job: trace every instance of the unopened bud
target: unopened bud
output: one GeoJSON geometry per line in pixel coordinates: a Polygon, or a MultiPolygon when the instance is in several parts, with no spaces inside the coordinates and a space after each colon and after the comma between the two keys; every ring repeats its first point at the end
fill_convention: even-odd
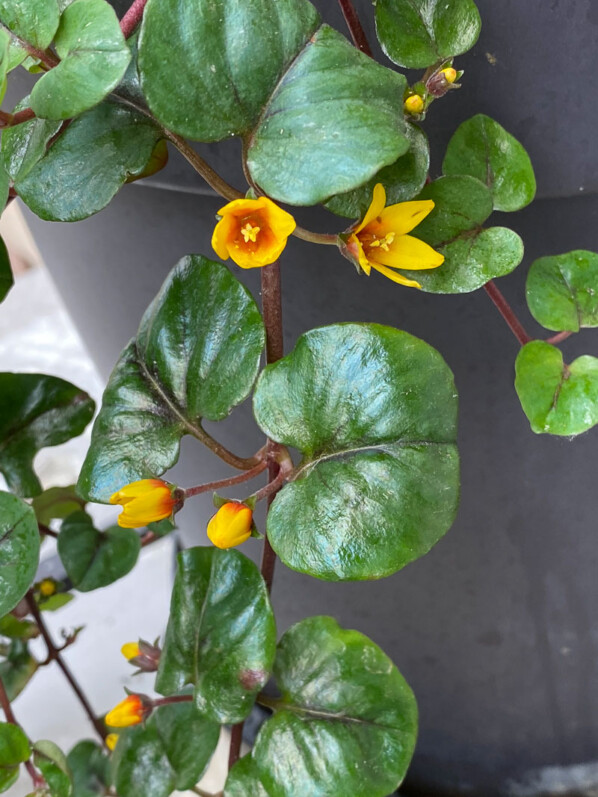
{"type": "Polygon", "coordinates": [[[157,641],[153,645],[141,639],[137,642],[129,642],[124,644],[121,649],[123,656],[134,666],[138,667],[140,672],[153,672],[157,671],[161,654],[161,648],[157,645],[157,641]]]}
{"type": "Polygon", "coordinates": [[[419,115],[424,109],[424,101],[422,97],[418,94],[414,94],[406,98],[404,102],[404,109],[406,113],[413,115],[419,115]]]}
{"type": "Polygon", "coordinates": [[[457,88],[460,86],[454,84],[458,77],[459,73],[451,65],[433,73],[426,83],[426,89],[430,95],[436,98],[442,97],[452,88],[457,88]]]}
{"type": "Polygon", "coordinates": [[[240,502],[229,502],[224,504],[210,520],[207,529],[207,534],[211,542],[218,548],[227,549],[242,544],[251,536],[253,519],[252,510],[246,505],[240,502]]]}
{"type": "Polygon", "coordinates": [[[116,728],[122,728],[140,724],[151,711],[152,707],[151,701],[143,695],[131,694],[118,704],[106,715],[105,720],[106,725],[116,728]]]}
{"type": "Polygon", "coordinates": [[[119,738],[119,734],[111,733],[106,736],[105,741],[106,745],[112,752],[115,748],[119,738]]]}

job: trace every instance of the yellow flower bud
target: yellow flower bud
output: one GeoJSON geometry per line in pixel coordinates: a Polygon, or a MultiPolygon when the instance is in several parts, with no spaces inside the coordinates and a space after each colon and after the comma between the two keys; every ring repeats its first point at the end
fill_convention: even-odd
{"type": "Polygon", "coordinates": [[[171,517],[179,500],[174,495],[176,487],[158,479],[146,479],[126,485],[110,497],[110,503],[123,506],[123,511],[118,518],[118,525],[124,528],[136,528],[171,517]]]}
{"type": "Polygon", "coordinates": [[[128,661],[139,656],[141,651],[138,642],[128,642],[123,645],[121,649],[122,654],[128,661]]]}
{"type": "Polygon", "coordinates": [[[454,83],[457,77],[457,71],[452,67],[447,67],[441,70],[440,74],[443,75],[446,81],[451,84],[454,83]]]}
{"type": "Polygon", "coordinates": [[[42,580],[39,584],[39,591],[41,595],[46,598],[51,596],[55,594],[57,590],[56,582],[53,579],[47,578],[42,580]]]}
{"type": "Polygon", "coordinates": [[[112,751],[114,750],[118,741],[119,735],[115,733],[111,733],[106,736],[105,742],[107,747],[112,751]]]}
{"type": "Polygon", "coordinates": [[[228,502],[221,507],[208,523],[207,533],[210,540],[217,548],[226,549],[242,544],[251,536],[252,524],[252,510],[244,504],[239,502],[228,502]]]}
{"type": "Polygon", "coordinates": [[[131,694],[118,704],[106,715],[105,720],[106,725],[117,728],[122,728],[132,726],[142,722],[149,709],[139,695],[131,694]]]}
{"type": "Polygon", "coordinates": [[[413,94],[406,99],[404,103],[404,110],[408,113],[412,115],[416,115],[421,113],[424,109],[424,101],[422,97],[417,94],[413,94]]]}

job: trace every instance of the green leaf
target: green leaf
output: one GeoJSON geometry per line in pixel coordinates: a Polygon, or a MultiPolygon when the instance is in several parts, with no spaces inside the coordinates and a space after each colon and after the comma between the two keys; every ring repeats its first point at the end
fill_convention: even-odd
{"type": "MultiPolygon", "coordinates": [[[[53,121],[34,118],[34,119],[16,126],[7,128],[2,131],[2,157],[6,171],[15,184],[24,180],[29,173],[45,154],[50,141],[61,128],[61,123],[53,121]]],[[[25,97],[14,109],[14,114],[29,106],[29,97],[25,97]]]]}
{"type": "Polygon", "coordinates": [[[156,681],[156,691],[168,695],[177,693],[187,684],[194,684],[195,703],[199,711],[209,719],[221,724],[242,722],[251,710],[257,694],[267,683],[274,658],[276,639],[275,622],[264,581],[253,562],[236,550],[222,550],[212,547],[195,547],[179,554],[177,574],[172,595],[169,620],[156,681]]]}
{"type": "Polygon", "coordinates": [[[10,645],[5,659],[0,664],[0,677],[6,690],[8,697],[11,702],[17,697],[27,684],[38,668],[39,664],[35,658],[30,654],[27,644],[21,640],[13,640],[10,645]]]}
{"type": "MultiPolygon", "coordinates": [[[[273,797],[298,797],[308,794],[325,794],[329,797],[346,797],[350,795],[385,797],[395,791],[403,779],[414,750],[417,732],[417,707],[412,691],[395,666],[379,647],[361,633],[342,629],[332,617],[313,617],[302,621],[288,630],[279,643],[274,674],[283,698],[274,702],[275,715],[261,727],[251,754],[254,765],[253,773],[246,763],[243,767],[243,778],[257,773],[263,785],[263,793],[273,797]]],[[[237,786],[231,791],[227,782],[224,795],[231,797],[239,792],[237,786]]]]}
{"type": "Polygon", "coordinates": [[[339,33],[321,23],[315,8],[305,0],[200,0],[191,7],[174,0],[150,0],[144,12],[138,60],[142,86],[149,105],[158,119],[169,128],[196,141],[215,141],[241,134],[247,141],[247,162],[253,178],[270,197],[292,204],[316,204],[334,194],[354,189],[405,152],[409,145],[404,133],[402,98],[406,84],[404,77],[377,64],[350,45],[339,33]],[[202,108],[201,113],[189,113],[189,108],[202,108]]]}
{"type": "Polygon", "coordinates": [[[143,317],[137,336],[125,349],[111,376],[103,398],[102,408],[94,426],[91,445],[80,476],[78,491],[89,500],[104,501],[124,485],[143,478],[161,475],[177,462],[181,437],[188,433],[202,440],[201,419],[220,420],[248,396],[257,374],[265,337],[263,324],[258,308],[249,293],[225,267],[199,256],[189,256],[179,261],[143,317]]]}
{"type": "Polygon", "coordinates": [[[526,206],[533,200],[536,190],[535,174],[529,157],[523,146],[498,123],[484,114],[479,114],[461,124],[450,140],[443,163],[443,173],[447,175],[460,175],[467,174],[477,178],[488,186],[492,193],[494,209],[504,211],[516,211],[526,206]]]}
{"type": "Polygon", "coordinates": [[[447,244],[464,232],[477,229],[491,214],[493,209],[492,196],[488,188],[481,182],[473,177],[460,175],[442,177],[425,186],[418,196],[416,200],[434,200],[435,206],[431,213],[416,227],[414,234],[434,247],[438,247],[447,244]]]}
{"type": "Polygon", "coordinates": [[[51,487],[35,497],[31,503],[39,523],[45,525],[49,525],[53,519],[64,519],[69,515],[82,509],[85,507],[85,502],[75,493],[75,485],[60,487],[51,487]]]}
{"type": "Polygon", "coordinates": [[[41,599],[38,603],[38,608],[42,611],[56,611],[62,608],[73,600],[74,596],[69,593],[57,593],[47,598],[41,599]]]}
{"type": "Polygon", "coordinates": [[[28,760],[31,755],[31,750],[28,739],[20,727],[7,722],[0,722],[0,767],[12,767],[28,760]]]}
{"type": "Polygon", "coordinates": [[[256,797],[270,797],[270,792],[267,791],[259,777],[258,768],[252,756],[248,754],[238,761],[230,771],[226,782],[225,793],[225,797],[256,797]]]}
{"type": "Polygon", "coordinates": [[[144,173],[162,134],[160,130],[148,117],[129,107],[110,101],[106,101],[74,120],[48,150],[43,143],[53,129],[51,123],[34,120],[14,128],[20,130],[7,138],[4,155],[15,182],[15,187],[23,201],[41,218],[52,221],[77,221],[88,217],[104,208],[127,181],[144,173]],[[20,160],[24,164],[16,171],[20,160]],[[30,141],[26,149],[23,144],[30,141]]]}
{"type": "Polygon", "coordinates": [[[19,780],[19,767],[12,767],[0,770],[0,794],[6,791],[19,780]]]}
{"type": "Polygon", "coordinates": [[[325,203],[327,209],[338,215],[354,219],[363,218],[372,200],[374,186],[378,183],[382,183],[386,190],[387,206],[412,199],[424,186],[429,170],[430,157],[427,136],[419,127],[413,124],[407,124],[405,133],[410,142],[410,149],[393,164],[385,167],[376,175],[361,187],[347,193],[334,196],[325,203]]]}
{"type": "Polygon", "coordinates": [[[67,757],[67,764],[71,773],[73,788],[73,797],[104,797],[111,783],[109,760],[99,745],[89,740],[78,742],[69,753],[67,757]]]}
{"type": "Polygon", "coordinates": [[[452,374],[437,350],[404,332],[376,324],[341,324],[315,329],[300,337],[293,353],[265,369],[258,381],[254,397],[254,411],[258,424],[270,438],[299,449],[304,454],[293,481],[285,486],[275,499],[267,518],[267,535],[275,551],[288,567],[328,580],[372,579],[390,575],[424,554],[443,536],[454,520],[458,501],[459,471],[456,438],[457,395],[452,374]]]}
{"type": "Polygon", "coordinates": [[[54,41],[56,52],[61,60],[60,64],[42,76],[31,92],[31,106],[38,117],[57,120],[71,118],[96,105],[119,84],[125,73],[131,56],[114,11],[106,0],[74,0],[63,12],[54,41]]]}
{"type": "Polygon", "coordinates": [[[28,52],[19,40],[26,42],[37,49],[44,50],[51,44],[59,24],[60,14],[56,0],[0,0],[0,23],[12,33],[8,68],[12,69],[20,64],[28,56],[28,52]]]}
{"type": "Polygon", "coordinates": [[[65,569],[75,588],[83,593],[107,586],[129,573],[135,565],[141,548],[140,538],[134,529],[125,529],[115,525],[100,533],[94,526],[92,518],[86,512],[78,511],[66,518],[62,524],[58,540],[58,552],[65,569]]]}
{"type": "Polygon", "coordinates": [[[400,66],[412,68],[427,67],[465,52],[477,42],[481,27],[481,18],[473,0],[375,0],[377,34],[383,49],[390,59],[400,66]]]}
{"type": "Polygon", "coordinates": [[[0,238],[0,302],[4,300],[9,291],[13,287],[14,281],[10,261],[7,249],[2,238],[0,238]]]}
{"type": "MultiPolygon", "coordinates": [[[[9,195],[10,177],[5,169],[1,160],[0,161],[0,215],[2,214],[6,207],[9,195]]],[[[3,267],[0,265],[0,275],[3,275],[3,267]]],[[[4,277],[0,276],[0,286],[4,277]]],[[[1,295],[2,288],[0,287],[0,296],[4,297],[1,295]]],[[[4,260],[4,254],[1,259],[4,260]]]]}
{"type": "Polygon", "coordinates": [[[36,624],[30,621],[24,620],[20,620],[12,614],[8,614],[0,619],[0,636],[6,637],[10,639],[19,639],[26,640],[37,637],[40,634],[36,624]]]}
{"type": "Polygon", "coordinates": [[[10,612],[26,593],[34,579],[39,560],[40,538],[35,515],[30,506],[17,497],[5,492],[0,492],[0,616],[10,612]]]}
{"type": "Polygon", "coordinates": [[[582,433],[598,423],[598,358],[586,355],[578,358],[569,365],[564,364],[561,350],[543,341],[533,341],[523,346],[517,358],[515,386],[523,409],[535,433],[546,433],[563,436],[572,436],[582,433]]]}
{"type": "Polygon", "coordinates": [[[82,433],[94,414],[95,404],[88,394],[70,383],[56,377],[40,374],[0,373],[0,469],[12,491],[22,496],[29,497],[42,493],[41,485],[33,469],[33,460],[38,451],[45,447],[59,445],[82,433]]]}
{"type": "Polygon", "coordinates": [[[151,717],[145,725],[131,728],[120,734],[118,743],[113,755],[114,782],[118,793],[130,797],[168,797],[175,789],[180,790],[190,789],[199,781],[217,745],[220,731],[218,724],[209,721],[199,715],[192,703],[180,703],[162,707],[153,712],[151,717]]]}
{"type": "Polygon", "coordinates": [[[34,764],[40,771],[48,785],[50,797],[72,797],[72,785],[66,757],[55,743],[47,740],[43,740],[34,743],[34,764]]]}
{"type": "Polygon", "coordinates": [[[561,255],[541,258],[533,262],[528,274],[526,286],[526,295],[529,308],[535,319],[545,328],[555,331],[570,331],[577,332],[583,327],[598,327],[598,254],[584,250],[575,250],[561,255]]]}

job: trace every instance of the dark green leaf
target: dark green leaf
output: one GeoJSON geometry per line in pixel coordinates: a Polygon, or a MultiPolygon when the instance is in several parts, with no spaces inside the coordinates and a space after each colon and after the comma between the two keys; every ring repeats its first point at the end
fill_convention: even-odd
{"type": "Polygon", "coordinates": [[[12,768],[0,769],[0,793],[7,791],[10,787],[16,783],[19,778],[19,767],[10,767],[12,768]]]}
{"type": "Polygon", "coordinates": [[[15,766],[28,760],[31,754],[31,750],[28,739],[20,727],[7,722],[0,722],[0,767],[8,767],[15,766]]]}
{"type": "Polygon", "coordinates": [[[354,219],[363,218],[372,200],[374,186],[378,183],[382,183],[386,190],[387,206],[412,199],[423,187],[429,171],[429,145],[425,133],[416,125],[408,124],[405,131],[411,145],[409,151],[403,155],[393,164],[384,168],[364,185],[350,192],[333,197],[325,203],[326,208],[338,215],[354,219]]]}
{"type": "Polygon", "coordinates": [[[26,642],[19,640],[13,640],[10,645],[5,659],[0,664],[0,676],[7,692],[8,697],[11,702],[19,695],[36,671],[39,665],[37,661],[30,653],[26,642]]]}
{"type": "MultiPolygon", "coordinates": [[[[24,180],[38,162],[45,155],[48,144],[60,129],[62,123],[53,121],[34,118],[34,119],[16,126],[7,128],[2,133],[2,156],[5,168],[9,176],[16,183],[24,180]]],[[[15,113],[29,106],[29,97],[25,97],[14,109],[15,113]]]]}
{"type": "Polygon", "coordinates": [[[125,73],[131,56],[114,11],[106,0],[74,0],[63,12],[54,41],[55,49],[61,61],[59,65],[42,76],[31,92],[31,107],[39,117],[51,119],[68,119],[85,111],[97,104],[118,85],[125,73]]]}
{"type": "Polygon", "coordinates": [[[136,563],[141,547],[140,538],[134,529],[125,529],[115,525],[102,532],[95,529],[92,518],[83,511],[78,511],[66,518],[62,524],[58,540],[58,552],[65,569],[75,588],[83,593],[109,585],[130,572],[136,563]]]}
{"type": "Polygon", "coordinates": [[[74,221],[86,218],[104,208],[127,180],[141,175],[146,169],[161,134],[159,128],[143,114],[129,107],[107,100],[74,120],[47,151],[42,144],[53,128],[49,124],[34,120],[18,127],[20,132],[7,139],[4,156],[15,179],[15,187],[23,201],[41,218],[53,221],[74,221]],[[25,162],[15,175],[20,160],[25,162]],[[23,142],[32,141],[25,150],[23,142]]]}
{"type": "Polygon", "coordinates": [[[442,177],[425,186],[418,196],[416,200],[433,200],[435,204],[434,210],[415,228],[414,234],[435,248],[448,244],[462,233],[479,228],[492,213],[493,206],[491,193],[485,185],[473,177],[461,175],[442,177]]]}
{"type": "Polygon", "coordinates": [[[582,433],[598,423],[598,358],[590,356],[581,356],[568,365],[563,362],[562,354],[559,349],[543,341],[532,341],[524,346],[517,357],[515,386],[523,409],[529,420],[534,432],[565,436],[572,436],[582,433]]]}
{"type": "Polygon", "coordinates": [[[11,490],[20,495],[28,497],[39,495],[43,491],[33,468],[33,460],[38,451],[45,447],[59,445],[81,434],[93,416],[95,408],[93,400],[83,391],[70,383],[56,377],[39,374],[0,373],[0,468],[11,490]]]}
{"type": "Polygon", "coordinates": [[[34,743],[34,764],[40,771],[48,785],[50,797],[72,797],[72,785],[66,758],[58,746],[47,739],[34,743]]]}
{"type": "Polygon", "coordinates": [[[447,175],[460,175],[467,174],[477,178],[488,186],[492,193],[495,210],[508,211],[519,210],[533,200],[536,190],[535,174],[529,157],[523,146],[498,123],[484,114],[479,114],[461,124],[449,142],[443,164],[443,172],[447,175]]]}
{"type": "Polygon", "coordinates": [[[259,777],[258,768],[250,753],[239,761],[231,770],[226,782],[225,797],[261,797],[270,797],[270,792],[266,791],[265,787],[259,777]]]}
{"type": "Polygon", "coordinates": [[[481,29],[481,18],[473,0],[376,0],[376,25],[378,37],[386,54],[398,65],[411,68],[426,67],[467,51],[476,43],[481,29]]]}
{"type": "Polygon", "coordinates": [[[8,614],[0,619],[0,636],[6,637],[10,639],[18,639],[27,640],[38,636],[39,632],[36,624],[30,621],[24,620],[20,620],[12,614],[8,614]]]}
{"type": "Polygon", "coordinates": [[[94,742],[86,740],[78,743],[70,752],[67,757],[67,763],[71,773],[73,786],[73,797],[104,797],[111,782],[109,759],[104,753],[101,747],[94,742]]]}
{"type": "Polygon", "coordinates": [[[458,503],[459,471],[456,438],[457,395],[452,374],[437,351],[407,333],[375,324],[342,324],[312,330],[301,337],[292,353],[264,371],[258,381],[254,397],[254,412],[258,423],[270,438],[299,449],[304,454],[295,478],[277,496],[268,515],[267,531],[271,544],[287,567],[328,580],[358,580],[386,577],[427,552],[452,525],[458,503]]]}
{"type": "Polygon", "coordinates": [[[529,309],[536,320],[546,328],[555,331],[578,331],[583,327],[598,327],[598,254],[584,250],[576,250],[561,255],[540,258],[533,263],[529,270],[526,287],[526,293],[529,309]]]}
{"type": "Polygon", "coordinates": [[[14,34],[11,41],[9,59],[9,69],[12,69],[22,62],[28,55],[27,49],[18,41],[21,40],[40,50],[45,50],[51,43],[59,23],[60,13],[56,0],[0,0],[0,23],[14,34]]]}
{"type": "Polygon", "coordinates": [[[0,237],[0,302],[4,299],[14,284],[14,281],[9,256],[4,241],[0,237]]]}
{"type": "Polygon", "coordinates": [[[113,757],[114,782],[119,794],[128,797],[168,797],[175,789],[182,790],[192,788],[201,777],[216,747],[219,736],[219,726],[199,715],[191,702],[160,707],[145,725],[131,728],[121,733],[113,757]]]}
{"type": "Polygon", "coordinates": [[[155,687],[162,694],[178,693],[186,684],[195,684],[195,702],[199,711],[211,720],[221,723],[236,723],[242,721],[249,713],[257,695],[267,682],[274,658],[276,639],[275,623],[266,588],[258,569],[247,557],[235,550],[222,550],[212,547],[195,547],[179,554],[179,564],[171,601],[170,616],[155,687]]]}
{"type": "MultiPolygon", "coordinates": [[[[413,693],[393,663],[380,648],[359,632],[343,630],[331,617],[313,617],[298,623],[286,632],[279,643],[274,674],[283,697],[275,707],[275,715],[262,726],[251,754],[254,766],[242,763],[242,777],[250,784],[257,774],[263,790],[246,794],[266,794],[270,797],[300,797],[324,793],[329,797],[346,797],[350,795],[385,797],[395,791],[403,779],[414,750],[417,732],[417,707],[413,693]]],[[[234,768],[230,780],[237,781],[232,790],[225,788],[226,797],[241,794],[234,768]]]]}
{"type": "Polygon", "coordinates": [[[0,492],[0,617],[12,610],[26,593],[34,579],[39,560],[40,538],[35,515],[30,506],[17,497],[5,492],[0,492]]]}
{"type": "Polygon", "coordinates": [[[81,473],[78,490],[88,500],[105,501],[124,485],[139,479],[161,475],[177,462],[181,437],[187,433],[202,439],[201,419],[221,420],[249,394],[257,374],[265,336],[260,312],[250,294],[225,267],[199,256],[189,256],[179,261],[143,317],[137,336],[125,349],[111,376],[103,398],[102,408],[94,426],[91,445],[81,473]]]}
{"type": "MultiPolygon", "coordinates": [[[[0,159],[0,215],[2,214],[7,204],[9,193],[10,177],[0,159]]],[[[2,281],[3,267],[0,265],[0,301],[2,297],[2,281]]]]}
{"type": "Polygon", "coordinates": [[[35,512],[38,522],[44,525],[49,525],[53,519],[64,519],[69,515],[84,508],[85,502],[75,493],[75,484],[63,487],[52,487],[46,490],[42,493],[34,498],[31,504],[35,512]]]}

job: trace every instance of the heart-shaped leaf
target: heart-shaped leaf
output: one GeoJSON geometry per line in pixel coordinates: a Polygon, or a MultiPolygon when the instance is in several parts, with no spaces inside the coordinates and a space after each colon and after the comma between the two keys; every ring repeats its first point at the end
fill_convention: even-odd
{"type": "Polygon", "coordinates": [[[52,487],[35,497],[31,503],[36,515],[37,519],[40,524],[49,525],[53,519],[63,519],[75,512],[84,509],[86,503],[75,493],[75,484],[63,487],[52,487]]]}
{"type": "Polygon", "coordinates": [[[39,667],[39,663],[31,654],[25,641],[17,639],[11,642],[5,656],[4,660],[0,662],[0,677],[3,683],[9,699],[11,703],[21,692],[39,667]]]}
{"type": "Polygon", "coordinates": [[[390,59],[400,66],[412,68],[426,67],[463,53],[470,49],[477,41],[481,27],[480,15],[473,0],[377,0],[375,4],[377,35],[384,50],[390,59]]]}
{"type": "Polygon", "coordinates": [[[388,576],[424,554],[443,536],[453,522],[458,502],[459,472],[456,438],[457,395],[452,373],[436,350],[407,333],[375,324],[342,324],[312,330],[300,337],[293,352],[275,364],[267,367],[258,380],[254,397],[254,411],[258,424],[271,439],[299,449],[304,455],[293,480],[277,496],[268,515],[267,534],[274,549],[288,567],[328,580],[359,580],[388,576]]]}
{"type": "MultiPolygon", "coordinates": [[[[361,633],[342,629],[332,617],[313,617],[302,621],[288,630],[279,643],[275,666],[275,678],[282,695],[281,699],[272,701],[275,715],[262,726],[251,753],[253,768],[244,763],[239,768],[243,779],[259,777],[262,787],[245,794],[265,794],[271,797],[301,797],[308,794],[321,794],[324,781],[326,797],[346,797],[350,795],[385,797],[395,791],[403,779],[414,750],[417,732],[417,707],[413,693],[395,666],[379,647],[361,633]]],[[[231,772],[225,790],[226,797],[240,795],[236,766],[231,772]]]]}
{"type": "Polygon", "coordinates": [[[104,753],[101,747],[92,741],[85,740],[78,743],[69,753],[67,757],[67,764],[71,773],[73,788],[73,797],[105,797],[111,783],[109,759],[104,753]]]}
{"type": "Polygon", "coordinates": [[[88,394],[70,383],[56,377],[39,374],[9,373],[0,373],[0,469],[12,491],[20,495],[28,497],[40,494],[42,490],[38,479],[33,470],[33,459],[40,449],[61,444],[82,433],[94,414],[95,404],[88,394]]]}
{"type": "Polygon", "coordinates": [[[423,188],[417,198],[419,200],[433,200],[435,204],[431,212],[416,228],[414,233],[433,247],[440,247],[447,244],[463,233],[480,227],[492,213],[493,207],[491,192],[481,181],[469,176],[461,175],[441,177],[423,188]]]}
{"type": "Polygon", "coordinates": [[[218,725],[199,715],[192,703],[179,703],[162,707],[153,712],[151,717],[144,725],[128,729],[119,735],[118,743],[113,755],[113,768],[114,782],[118,793],[130,797],[167,797],[175,790],[184,790],[193,788],[203,773],[217,745],[220,729],[218,725]]]}
{"type": "Polygon", "coordinates": [[[54,742],[47,740],[43,740],[35,743],[33,747],[34,751],[34,764],[41,772],[47,785],[50,797],[72,797],[72,786],[66,756],[54,742]]]}
{"type": "Polygon", "coordinates": [[[586,355],[578,358],[569,365],[564,364],[561,350],[543,341],[533,341],[523,346],[517,358],[515,386],[523,409],[534,432],[565,436],[572,436],[582,433],[598,423],[598,358],[586,355]]]}
{"type": "Polygon", "coordinates": [[[195,704],[202,715],[221,724],[242,722],[249,713],[258,693],[267,683],[274,658],[276,639],[275,623],[266,587],[257,567],[239,551],[196,546],[179,554],[177,572],[171,600],[170,617],[156,681],[156,690],[167,695],[177,693],[187,684],[194,684],[195,704]]]}
{"type": "Polygon", "coordinates": [[[28,51],[23,42],[43,51],[51,44],[59,24],[60,11],[56,0],[37,0],[30,2],[19,0],[0,0],[0,23],[12,33],[9,50],[9,61],[8,68],[13,69],[28,57],[28,51]]]}
{"type": "Polygon", "coordinates": [[[20,727],[7,722],[0,722],[0,767],[8,767],[15,766],[28,760],[31,755],[31,749],[27,737],[20,727]]]}
{"type": "Polygon", "coordinates": [[[220,420],[248,396],[257,375],[265,334],[260,312],[247,289],[233,277],[226,267],[199,256],[189,256],[179,261],[143,317],[137,336],[125,349],[111,376],[103,398],[102,407],[94,426],[91,445],[78,484],[79,493],[90,500],[107,502],[111,494],[130,482],[162,474],[177,462],[181,438],[186,434],[205,439],[200,419],[220,420]]]}
{"type": "Polygon", "coordinates": [[[556,331],[578,331],[583,327],[598,327],[598,254],[584,250],[576,250],[560,255],[541,258],[533,262],[528,274],[526,286],[526,295],[529,308],[535,319],[545,328],[556,331]]]}
{"type": "Polygon", "coordinates": [[[35,576],[39,559],[40,537],[35,514],[30,506],[16,496],[5,492],[0,492],[0,616],[10,612],[26,593],[35,576]]]}
{"type": "Polygon", "coordinates": [[[58,552],[65,569],[75,588],[83,593],[106,586],[121,578],[134,568],[141,548],[140,538],[134,529],[125,529],[114,525],[102,533],[94,527],[92,518],[83,511],[77,511],[66,518],[62,524],[58,540],[58,552]]]}
{"type": "Polygon", "coordinates": [[[9,256],[4,242],[0,237],[0,302],[4,299],[14,284],[14,281],[9,256]]]}
{"type": "Polygon", "coordinates": [[[393,164],[385,167],[376,175],[361,187],[349,192],[332,197],[324,204],[329,210],[338,215],[355,219],[362,218],[371,204],[374,186],[379,182],[384,186],[386,193],[387,205],[407,201],[415,197],[424,185],[429,171],[430,157],[427,136],[417,125],[408,124],[405,133],[410,142],[410,149],[393,164]]]}
{"type": "Polygon", "coordinates": [[[443,174],[448,175],[470,175],[485,183],[492,192],[494,209],[504,211],[513,211],[521,209],[533,200],[536,190],[536,183],[532,164],[526,151],[521,144],[498,123],[484,114],[479,114],[461,124],[450,140],[443,163],[443,174]]]}

